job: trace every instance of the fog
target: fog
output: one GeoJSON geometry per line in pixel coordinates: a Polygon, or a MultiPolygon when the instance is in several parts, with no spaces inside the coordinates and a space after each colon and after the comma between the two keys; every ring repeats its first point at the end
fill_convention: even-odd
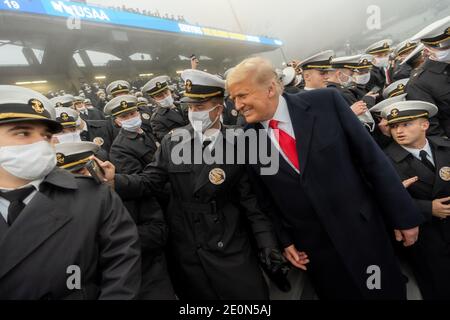
{"type": "Polygon", "coordinates": [[[284,42],[283,49],[274,53],[274,59],[301,59],[321,50],[327,49],[344,50],[346,42],[351,48],[351,54],[363,49],[370,43],[381,39],[385,36],[391,37],[398,42],[406,39],[434,20],[450,14],[450,2],[445,0],[403,0],[399,1],[387,0],[317,0],[313,1],[271,0],[192,0],[188,1],[184,0],[111,0],[105,1],[91,0],[87,3],[108,6],[120,6],[124,5],[130,8],[139,8],[154,11],[158,10],[162,14],[183,15],[189,23],[219,28],[255,35],[265,35],[279,39],[284,42]],[[367,25],[368,20],[372,21],[374,11],[379,9],[379,28],[369,29],[367,25]]]}

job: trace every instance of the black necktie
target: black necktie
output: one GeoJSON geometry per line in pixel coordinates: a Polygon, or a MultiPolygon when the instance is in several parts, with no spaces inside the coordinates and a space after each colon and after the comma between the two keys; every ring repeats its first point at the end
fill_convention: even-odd
{"type": "Polygon", "coordinates": [[[27,198],[35,189],[34,187],[26,187],[28,188],[18,189],[13,191],[5,192],[0,192],[0,196],[11,202],[8,208],[8,212],[7,221],[8,225],[11,226],[16,219],[20,213],[25,207],[23,200],[27,198]]]}
{"type": "Polygon", "coordinates": [[[203,140],[202,148],[203,150],[207,148],[212,142],[211,140],[205,140],[204,142],[203,140]]]}
{"type": "Polygon", "coordinates": [[[429,161],[427,157],[428,153],[424,150],[421,150],[419,156],[420,154],[421,161],[425,166],[433,172],[435,172],[435,168],[433,164],[429,161]]]}
{"type": "Polygon", "coordinates": [[[89,141],[89,133],[87,131],[83,131],[80,133],[80,137],[82,141],[89,141]]]}

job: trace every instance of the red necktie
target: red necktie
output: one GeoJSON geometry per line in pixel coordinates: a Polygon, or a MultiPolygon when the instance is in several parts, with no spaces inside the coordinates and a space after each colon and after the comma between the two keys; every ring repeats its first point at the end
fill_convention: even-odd
{"type": "Polygon", "coordinates": [[[278,128],[278,124],[279,126],[279,121],[275,120],[270,120],[269,127],[274,130],[274,133],[282,151],[298,171],[300,169],[299,164],[298,155],[296,147],[296,140],[284,131],[278,128]]]}

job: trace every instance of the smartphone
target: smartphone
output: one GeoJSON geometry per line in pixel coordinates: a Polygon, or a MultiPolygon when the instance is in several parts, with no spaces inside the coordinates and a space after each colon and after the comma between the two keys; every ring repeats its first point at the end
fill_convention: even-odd
{"type": "Polygon", "coordinates": [[[104,183],[105,172],[95,160],[90,160],[86,165],[86,169],[88,170],[90,174],[97,183],[100,184],[104,183]]]}

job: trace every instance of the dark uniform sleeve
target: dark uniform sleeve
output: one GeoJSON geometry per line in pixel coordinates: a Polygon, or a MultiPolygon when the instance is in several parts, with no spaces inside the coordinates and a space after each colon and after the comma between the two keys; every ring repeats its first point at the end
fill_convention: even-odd
{"type": "Polygon", "coordinates": [[[164,123],[160,118],[161,118],[158,113],[158,109],[153,116],[151,122],[151,124],[152,130],[156,138],[160,143],[166,135],[170,132],[170,130],[164,123]]]}
{"type": "Polygon", "coordinates": [[[143,252],[148,251],[154,251],[163,248],[166,243],[168,235],[168,230],[161,207],[154,197],[150,197],[145,200],[141,201],[140,214],[136,222],[138,226],[138,231],[141,244],[141,248],[143,252]]]}
{"type": "Polygon", "coordinates": [[[432,214],[432,201],[429,200],[415,199],[416,204],[420,209],[426,221],[431,221],[433,215],[432,214]]]}
{"type": "MultiPolygon", "coordinates": [[[[418,100],[428,102],[436,105],[436,102],[431,93],[425,86],[421,84],[421,80],[416,77],[420,77],[420,73],[411,78],[410,82],[406,85],[407,100],[418,100]]],[[[432,117],[434,118],[430,118],[430,127],[428,130],[427,135],[436,135],[440,136],[444,134],[444,132],[441,128],[437,117],[432,117]]]]}
{"type": "Polygon", "coordinates": [[[341,123],[350,145],[351,151],[365,177],[372,186],[374,196],[386,215],[392,227],[402,230],[409,229],[417,226],[424,221],[420,213],[406,189],[404,187],[396,171],[387,157],[378,146],[363,126],[357,124],[360,122],[346,105],[344,100],[337,94],[333,92],[334,105],[341,123]]]}
{"type": "Polygon", "coordinates": [[[101,273],[100,281],[101,293],[99,299],[116,300],[135,299],[139,292],[141,280],[141,268],[140,247],[136,225],[121,201],[117,194],[104,185],[104,192],[108,194],[103,200],[103,212],[101,224],[98,237],[100,245],[99,250],[100,259],[99,266],[101,273]]]}
{"type": "Polygon", "coordinates": [[[276,248],[278,247],[273,227],[267,215],[259,209],[257,198],[252,189],[247,173],[245,170],[238,184],[238,189],[240,196],[240,204],[245,210],[246,215],[252,229],[257,244],[260,249],[265,248],[276,248]]]}
{"type": "Polygon", "coordinates": [[[119,143],[114,143],[110,151],[110,161],[115,165],[117,173],[126,174],[134,174],[142,172],[143,166],[135,154],[132,153],[130,149],[125,148],[124,146],[119,143]]]}
{"type": "Polygon", "coordinates": [[[168,136],[163,141],[161,145],[156,152],[154,159],[141,173],[132,175],[116,174],[115,179],[115,189],[122,199],[127,201],[130,200],[137,200],[145,196],[154,196],[156,192],[164,192],[165,185],[169,178],[168,174],[169,152],[170,137],[168,136]]]}
{"type": "Polygon", "coordinates": [[[278,241],[282,247],[282,248],[286,248],[293,244],[292,238],[288,231],[283,227],[283,223],[281,217],[281,213],[277,207],[273,202],[271,198],[270,194],[258,176],[248,166],[247,170],[249,178],[257,197],[258,203],[258,207],[265,213],[269,216],[273,225],[278,241]]]}

